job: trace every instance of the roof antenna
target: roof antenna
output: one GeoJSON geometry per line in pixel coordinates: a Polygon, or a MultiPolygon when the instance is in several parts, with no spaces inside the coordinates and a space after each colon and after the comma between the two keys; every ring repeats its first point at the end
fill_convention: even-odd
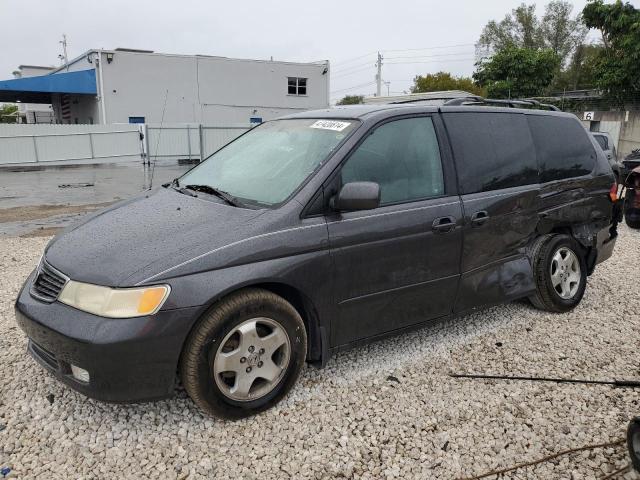
{"type": "MultiPolygon", "coordinates": [[[[153,186],[153,178],[159,150],[159,145],[162,132],[165,113],[166,109],[168,94],[168,89],[166,89],[164,104],[161,118],[160,129],[156,143],[156,153],[151,170],[149,186],[148,190],[151,190],[153,186]]],[[[149,151],[149,156],[151,153],[149,151]]]]}

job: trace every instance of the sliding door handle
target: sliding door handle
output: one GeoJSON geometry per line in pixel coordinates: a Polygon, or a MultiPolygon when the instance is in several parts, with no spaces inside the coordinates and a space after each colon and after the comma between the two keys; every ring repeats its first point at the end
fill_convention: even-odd
{"type": "Polygon", "coordinates": [[[479,211],[474,213],[471,217],[471,223],[472,227],[478,227],[482,225],[488,221],[490,217],[489,216],[488,212],[483,210],[484,211],[479,211]]]}

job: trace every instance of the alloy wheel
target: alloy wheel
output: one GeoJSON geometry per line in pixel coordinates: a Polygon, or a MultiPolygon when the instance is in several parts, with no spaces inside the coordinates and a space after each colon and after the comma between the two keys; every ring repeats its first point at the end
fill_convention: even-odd
{"type": "Polygon", "coordinates": [[[578,291],[582,279],[579,259],[575,253],[570,249],[566,247],[560,247],[552,258],[550,269],[551,281],[554,289],[560,298],[567,300],[572,298],[578,291]]]}
{"type": "Polygon", "coordinates": [[[241,323],[228,333],[219,346],[214,359],[212,368],[215,381],[221,392],[229,398],[238,401],[250,401],[258,399],[266,395],[276,387],[284,375],[289,364],[291,353],[291,344],[287,333],[280,323],[272,319],[261,317],[247,320],[241,323]]]}

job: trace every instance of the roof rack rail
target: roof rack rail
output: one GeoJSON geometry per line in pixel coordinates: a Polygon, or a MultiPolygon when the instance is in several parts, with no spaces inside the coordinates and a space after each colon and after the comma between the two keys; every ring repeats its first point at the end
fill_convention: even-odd
{"type": "Polygon", "coordinates": [[[443,104],[446,106],[469,105],[486,105],[505,106],[509,108],[530,107],[541,109],[545,109],[553,111],[560,111],[555,105],[539,103],[539,101],[532,99],[488,99],[478,96],[468,96],[466,97],[461,97],[448,100],[443,104]]]}

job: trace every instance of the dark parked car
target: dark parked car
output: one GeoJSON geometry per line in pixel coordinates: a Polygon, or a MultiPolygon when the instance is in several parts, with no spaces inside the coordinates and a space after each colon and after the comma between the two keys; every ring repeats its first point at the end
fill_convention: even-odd
{"type": "Polygon", "coordinates": [[[28,351],[63,382],[90,397],[119,403],[172,396],[178,377],[195,403],[209,413],[231,419],[265,410],[291,390],[305,361],[322,367],[334,352],[390,334],[400,333],[435,319],[458,315],[480,307],[528,297],[537,308],[565,313],[579,303],[594,267],[611,256],[617,234],[612,216],[614,177],[606,158],[573,114],[480,106],[426,106],[414,105],[357,106],[308,112],[265,123],[243,135],[170,184],[119,203],[65,231],[50,242],[38,267],[28,278],[16,302],[16,319],[29,338],[28,351]]]}

